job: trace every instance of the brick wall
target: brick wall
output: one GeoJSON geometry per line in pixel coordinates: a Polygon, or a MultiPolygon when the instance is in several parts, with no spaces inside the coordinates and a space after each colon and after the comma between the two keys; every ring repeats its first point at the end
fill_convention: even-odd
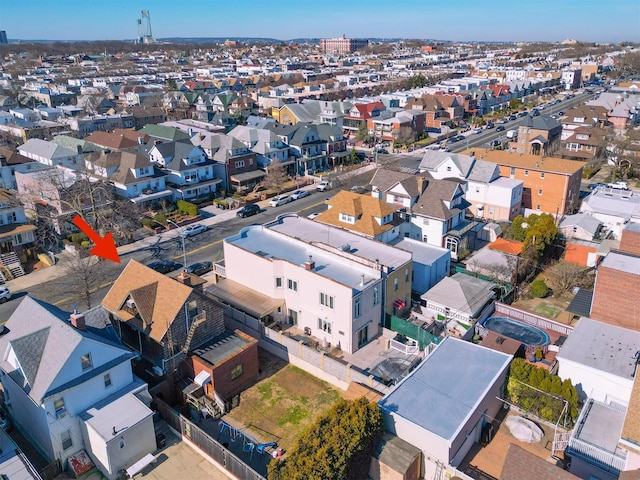
{"type": "Polygon", "coordinates": [[[597,277],[591,311],[591,318],[596,320],[634,330],[640,331],[640,324],[635,319],[639,309],[638,295],[640,291],[640,275],[630,273],[600,265],[597,271],[597,277]]]}
{"type": "Polygon", "coordinates": [[[207,371],[211,377],[213,388],[218,395],[224,400],[228,400],[250,386],[254,384],[257,380],[259,370],[258,355],[258,341],[236,329],[234,333],[248,342],[246,346],[230,355],[226,358],[220,361],[217,365],[213,365],[196,355],[192,356],[194,377],[202,371],[207,371]],[[236,378],[232,378],[232,371],[242,364],[242,373],[236,378]]]}
{"type": "Polygon", "coordinates": [[[625,252],[630,253],[636,255],[640,255],[640,231],[631,230],[626,228],[622,232],[619,250],[625,252]]]}

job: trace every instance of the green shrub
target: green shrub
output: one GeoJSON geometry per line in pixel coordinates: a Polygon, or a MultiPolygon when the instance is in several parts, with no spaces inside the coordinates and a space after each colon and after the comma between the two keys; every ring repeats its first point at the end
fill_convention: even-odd
{"type": "Polygon", "coordinates": [[[74,233],[69,236],[70,241],[77,244],[81,244],[86,241],[90,241],[87,235],[81,232],[77,232],[79,233],[74,233]]]}
{"type": "Polygon", "coordinates": [[[156,228],[161,225],[153,219],[145,217],[146,218],[142,218],[141,222],[143,226],[150,228],[156,228]]]}
{"type": "Polygon", "coordinates": [[[376,403],[371,403],[363,397],[356,401],[340,400],[326,413],[318,418],[300,437],[294,447],[285,459],[269,462],[267,479],[274,480],[338,479],[351,480],[367,480],[371,457],[382,435],[383,429],[383,420],[381,411],[376,403]]]}
{"type": "Polygon", "coordinates": [[[81,244],[82,247],[85,248],[89,247],[91,244],[92,243],[88,240],[84,240],[86,241],[82,241],[81,244]]]}
{"type": "Polygon", "coordinates": [[[193,217],[198,215],[198,208],[195,204],[182,200],[178,200],[177,203],[177,207],[179,211],[193,217]]]}
{"type": "Polygon", "coordinates": [[[543,280],[538,279],[534,281],[531,285],[531,292],[534,297],[539,298],[543,298],[547,296],[548,292],[548,287],[543,280]]]}
{"type": "Polygon", "coordinates": [[[158,213],[154,215],[154,220],[158,223],[166,226],[167,225],[167,221],[166,216],[164,213],[158,213]]]}

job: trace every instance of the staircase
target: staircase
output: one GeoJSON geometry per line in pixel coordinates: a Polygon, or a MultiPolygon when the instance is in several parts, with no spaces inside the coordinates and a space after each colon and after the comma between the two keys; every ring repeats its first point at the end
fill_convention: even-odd
{"type": "Polygon", "coordinates": [[[183,353],[187,353],[189,351],[191,343],[195,334],[195,331],[198,326],[206,320],[206,312],[203,311],[193,317],[192,321],[183,349],[183,353]]]}
{"type": "Polygon", "coordinates": [[[0,255],[0,261],[5,268],[11,273],[12,278],[16,278],[25,275],[24,270],[15,251],[10,253],[0,255]]]}
{"type": "Polygon", "coordinates": [[[217,420],[223,416],[223,413],[218,406],[217,403],[212,401],[205,397],[205,407],[208,415],[212,418],[217,420]]]}

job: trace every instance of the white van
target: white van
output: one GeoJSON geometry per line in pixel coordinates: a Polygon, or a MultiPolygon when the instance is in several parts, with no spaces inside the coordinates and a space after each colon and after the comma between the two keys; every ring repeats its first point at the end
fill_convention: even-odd
{"type": "Polygon", "coordinates": [[[508,131],[507,131],[506,135],[508,139],[513,139],[517,138],[518,134],[518,130],[517,129],[513,129],[508,131]]]}

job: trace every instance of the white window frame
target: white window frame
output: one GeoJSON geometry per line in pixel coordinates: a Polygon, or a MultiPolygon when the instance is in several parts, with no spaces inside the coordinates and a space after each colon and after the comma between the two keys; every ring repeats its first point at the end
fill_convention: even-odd
{"type": "Polygon", "coordinates": [[[282,289],[284,286],[283,277],[275,277],[275,288],[280,289],[282,289]]]}
{"type": "Polygon", "coordinates": [[[71,434],[71,430],[66,430],[62,432],[61,433],[60,435],[61,445],[64,452],[73,446],[73,442],[71,434]]]}
{"type": "Polygon", "coordinates": [[[361,301],[359,296],[358,298],[354,299],[354,306],[353,317],[356,318],[360,318],[362,314],[361,301]]]}
{"type": "Polygon", "coordinates": [[[108,388],[112,386],[113,384],[110,375],[110,373],[105,373],[103,377],[104,383],[105,388],[108,388]]]}
{"type": "Polygon", "coordinates": [[[83,371],[93,368],[92,357],[91,359],[91,354],[89,351],[87,354],[81,355],[81,366],[83,371]]]}
{"type": "Polygon", "coordinates": [[[53,407],[55,412],[56,418],[63,418],[66,414],[66,409],[65,402],[63,397],[56,399],[53,403],[53,407]]]}
{"type": "Polygon", "coordinates": [[[318,329],[323,332],[330,334],[331,334],[331,322],[325,319],[319,318],[318,318],[318,329]]]}
{"type": "Polygon", "coordinates": [[[298,292],[298,282],[292,279],[287,279],[287,281],[288,289],[295,292],[298,292]]]}
{"type": "Polygon", "coordinates": [[[323,292],[320,292],[320,304],[331,309],[334,309],[334,296],[329,295],[323,292]]]}

